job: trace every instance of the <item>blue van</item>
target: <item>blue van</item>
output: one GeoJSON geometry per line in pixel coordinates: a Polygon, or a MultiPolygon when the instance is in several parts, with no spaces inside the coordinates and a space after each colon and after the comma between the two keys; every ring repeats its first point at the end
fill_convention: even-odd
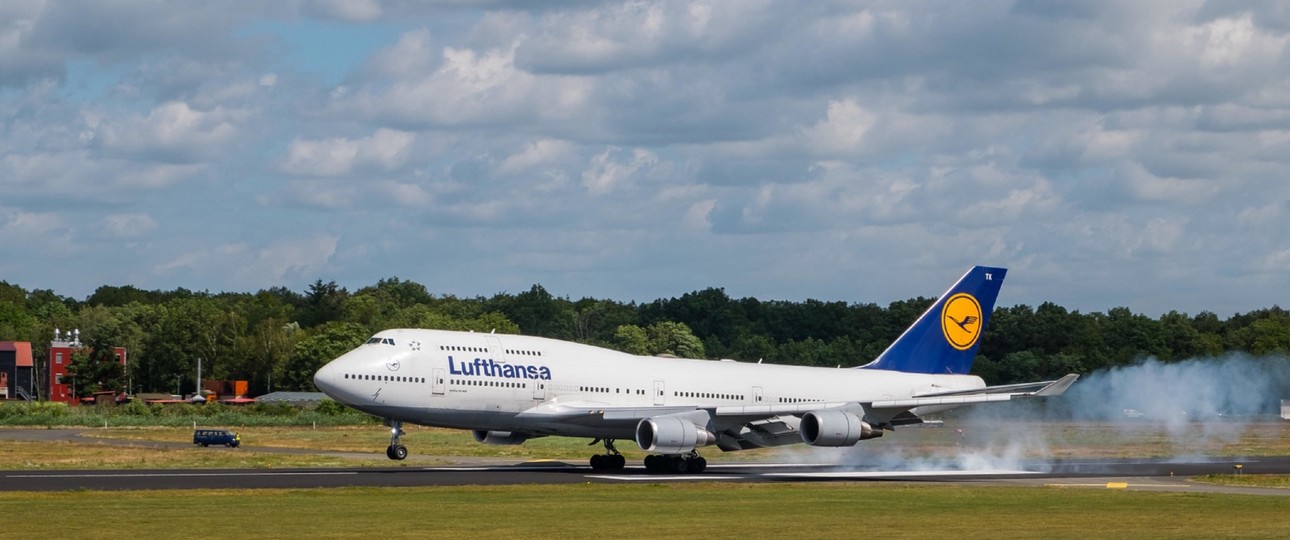
{"type": "Polygon", "coordinates": [[[240,444],[240,436],[236,432],[232,432],[225,430],[216,430],[200,429],[195,431],[193,438],[193,443],[206,447],[210,445],[224,445],[230,447],[238,447],[240,444]]]}

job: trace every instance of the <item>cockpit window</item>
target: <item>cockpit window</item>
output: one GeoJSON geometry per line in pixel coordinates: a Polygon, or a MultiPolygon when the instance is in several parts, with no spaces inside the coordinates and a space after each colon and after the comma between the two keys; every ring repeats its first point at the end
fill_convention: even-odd
{"type": "Polygon", "coordinates": [[[365,342],[365,344],[385,344],[393,346],[396,344],[393,338],[388,338],[376,337],[374,336],[365,342]]]}

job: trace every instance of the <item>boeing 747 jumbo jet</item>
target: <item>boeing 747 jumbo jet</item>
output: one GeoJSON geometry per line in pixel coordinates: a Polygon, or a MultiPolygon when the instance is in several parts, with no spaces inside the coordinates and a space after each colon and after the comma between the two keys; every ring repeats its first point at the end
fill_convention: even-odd
{"type": "Polygon", "coordinates": [[[966,273],[873,362],[858,368],[843,369],[639,356],[582,344],[537,337],[416,329],[395,329],[378,332],[363,345],[326,364],[314,376],[317,387],[336,401],[386,420],[392,433],[387,455],[394,460],[406,459],[409,450],[400,443],[403,423],[472,430],[477,442],[495,444],[518,444],[539,436],[583,437],[603,442],[605,453],[590,458],[593,469],[622,469],[626,460],[613,446],[617,439],[632,439],[646,452],[645,467],[654,472],[701,472],[707,464],[696,450],[710,445],[729,451],[802,443],[826,447],[851,446],[899,426],[921,423],[924,415],[968,404],[1062,394],[1078,375],[1040,383],[987,387],[981,378],[968,374],[1007,270],[977,266],[966,273]]]}

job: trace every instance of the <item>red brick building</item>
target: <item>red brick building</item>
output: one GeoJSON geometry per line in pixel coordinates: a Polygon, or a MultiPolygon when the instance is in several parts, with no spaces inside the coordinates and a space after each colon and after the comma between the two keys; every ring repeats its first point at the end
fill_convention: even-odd
{"type": "MultiPolygon", "coordinates": [[[[62,335],[56,328],[54,339],[49,346],[47,389],[46,400],[70,403],[76,403],[79,397],[88,395],[83,386],[79,387],[73,376],[68,371],[71,364],[73,354],[84,347],[79,338],[79,330],[74,330],[62,335]]],[[[114,347],[115,355],[122,367],[128,369],[127,349],[123,347],[114,347]]]]}

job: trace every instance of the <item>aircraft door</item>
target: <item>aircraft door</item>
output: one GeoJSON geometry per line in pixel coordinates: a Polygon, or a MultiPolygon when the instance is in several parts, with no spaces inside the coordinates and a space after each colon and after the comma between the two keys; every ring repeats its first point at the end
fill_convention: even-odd
{"type": "Polygon", "coordinates": [[[532,381],[534,388],[533,400],[542,401],[546,400],[548,380],[537,379],[532,381]]]}
{"type": "Polygon", "coordinates": [[[665,382],[657,379],[654,383],[654,405],[661,406],[665,404],[665,382]]]}
{"type": "Polygon", "coordinates": [[[431,381],[432,385],[432,395],[444,395],[446,384],[444,370],[440,368],[433,369],[431,381]]]}
{"type": "Polygon", "coordinates": [[[762,387],[758,386],[754,386],[752,389],[753,400],[754,404],[761,404],[763,401],[763,391],[762,387]]]}

